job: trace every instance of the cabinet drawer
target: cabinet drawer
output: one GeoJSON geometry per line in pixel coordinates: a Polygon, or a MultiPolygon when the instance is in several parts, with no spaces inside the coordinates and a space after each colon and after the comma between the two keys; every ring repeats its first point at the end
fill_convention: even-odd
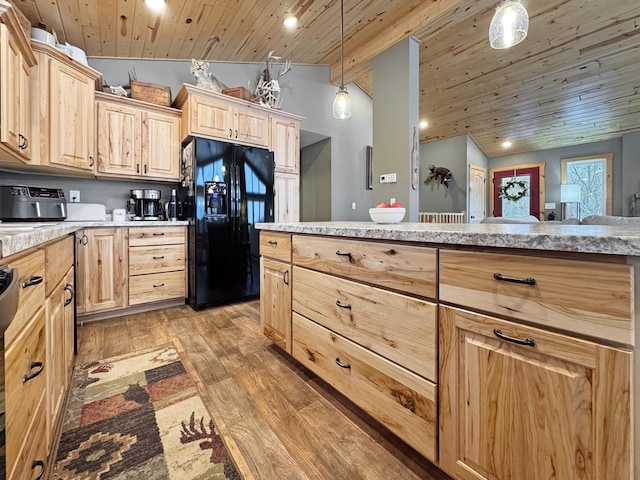
{"type": "Polygon", "coordinates": [[[45,269],[46,273],[45,282],[45,295],[49,296],[54,288],[61,280],[72,266],[74,262],[74,246],[72,236],[67,236],[62,239],[49,244],[44,248],[45,254],[45,269]]]}
{"type": "Polygon", "coordinates": [[[174,227],[166,226],[160,227],[145,227],[129,228],[129,246],[163,245],[178,244],[186,244],[186,228],[179,226],[174,227]]]}
{"type": "Polygon", "coordinates": [[[129,247],[129,275],[136,275],[181,270],[185,269],[185,245],[165,245],[161,246],[153,246],[129,247]]]}
{"type": "Polygon", "coordinates": [[[173,298],[185,297],[185,271],[173,271],[175,272],[160,273],[130,277],[129,282],[129,305],[134,305],[151,302],[166,300],[173,298]]]}
{"type": "Polygon", "coordinates": [[[34,480],[46,467],[47,454],[46,441],[46,418],[45,397],[43,395],[39,406],[34,416],[34,420],[30,430],[24,439],[19,439],[24,441],[22,448],[15,463],[15,468],[12,475],[9,478],[13,480],[34,480]]]}
{"type": "Polygon", "coordinates": [[[279,233],[267,231],[262,231],[260,234],[260,254],[263,256],[274,258],[291,264],[291,235],[287,233],[279,233]]]}
{"type": "Polygon", "coordinates": [[[9,345],[34,315],[38,308],[44,305],[45,295],[45,256],[43,250],[36,250],[15,260],[9,259],[8,265],[17,268],[19,272],[19,301],[17,313],[12,322],[5,332],[5,346],[9,345]]]}
{"type": "Polygon", "coordinates": [[[392,289],[430,298],[436,298],[437,249],[388,243],[295,235],[293,239],[293,263],[312,269],[359,280],[392,289]]]}
{"type": "Polygon", "coordinates": [[[378,420],[407,443],[430,460],[437,460],[437,399],[436,385],[347,340],[341,336],[295,313],[293,317],[293,356],[311,370],[329,383],[378,420]]]}
{"type": "Polygon", "coordinates": [[[11,345],[5,350],[5,373],[6,443],[6,457],[9,472],[20,454],[23,441],[31,429],[46,390],[46,367],[45,348],[46,344],[45,331],[45,310],[40,303],[40,309],[11,345]],[[27,375],[36,375],[31,378],[25,381],[27,375]]]}
{"type": "Polygon", "coordinates": [[[633,331],[633,276],[629,265],[578,260],[536,257],[474,252],[440,250],[440,300],[568,331],[630,345],[634,344],[633,331]],[[533,285],[499,280],[495,278],[498,274],[511,279],[531,279],[535,281],[533,285]]]}
{"type": "Polygon", "coordinates": [[[334,277],[295,266],[293,270],[293,310],[406,368],[424,377],[435,381],[437,377],[437,310],[435,304],[347,280],[334,277]]]}

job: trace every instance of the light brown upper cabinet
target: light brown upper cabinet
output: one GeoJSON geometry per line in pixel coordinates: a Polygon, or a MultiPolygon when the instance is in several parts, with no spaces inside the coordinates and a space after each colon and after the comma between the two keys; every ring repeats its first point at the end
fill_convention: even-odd
{"type": "Polygon", "coordinates": [[[30,90],[33,97],[31,113],[33,118],[38,119],[33,125],[32,137],[39,139],[32,144],[34,159],[38,159],[37,164],[61,169],[94,174],[96,161],[95,92],[102,82],[101,74],[93,69],[74,60],[59,50],[45,44],[32,42],[38,64],[30,78],[30,90]]]}
{"type": "Polygon", "coordinates": [[[269,124],[268,109],[230,96],[214,92],[191,85],[184,84],[176,97],[174,104],[183,111],[184,119],[182,131],[182,137],[184,138],[190,135],[219,139],[237,143],[264,146],[269,146],[269,124]]]}
{"type": "Polygon", "coordinates": [[[98,127],[98,155],[97,176],[122,176],[174,181],[179,180],[180,170],[180,133],[181,111],[139,101],[98,92],[96,96],[98,127]]]}
{"type": "Polygon", "coordinates": [[[9,160],[17,159],[28,164],[31,157],[31,146],[33,139],[31,128],[31,111],[29,89],[30,68],[36,64],[36,60],[25,33],[18,26],[14,8],[3,13],[0,9],[0,52],[0,106],[0,143],[3,149],[9,153],[9,160]]]}
{"type": "Polygon", "coordinates": [[[300,157],[299,135],[300,127],[298,121],[293,121],[285,118],[271,117],[271,146],[274,153],[275,167],[277,172],[298,174],[300,157]]]}

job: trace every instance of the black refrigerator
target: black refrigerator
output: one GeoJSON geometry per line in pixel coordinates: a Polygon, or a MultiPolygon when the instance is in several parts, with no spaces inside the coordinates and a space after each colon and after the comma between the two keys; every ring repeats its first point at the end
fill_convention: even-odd
{"type": "Polygon", "coordinates": [[[200,138],[190,138],[183,143],[182,159],[183,165],[182,198],[186,198],[184,210],[189,221],[188,233],[189,281],[189,303],[195,310],[258,297],[260,289],[259,246],[259,232],[254,229],[256,223],[274,221],[274,154],[265,149],[200,138]]]}

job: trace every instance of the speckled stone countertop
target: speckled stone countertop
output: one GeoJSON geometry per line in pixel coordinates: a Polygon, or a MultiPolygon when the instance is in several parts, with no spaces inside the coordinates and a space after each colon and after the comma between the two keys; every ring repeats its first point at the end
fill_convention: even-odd
{"type": "Polygon", "coordinates": [[[24,226],[11,223],[11,227],[3,227],[3,223],[0,221],[0,258],[2,258],[39,245],[82,229],[90,227],[131,227],[160,226],[170,226],[187,225],[188,221],[128,221],[124,222],[63,222],[42,224],[44,223],[32,224],[25,222],[24,226]]]}
{"type": "Polygon", "coordinates": [[[417,223],[378,224],[370,222],[302,222],[298,223],[256,223],[256,229],[285,232],[376,239],[443,244],[542,250],[555,251],[640,256],[640,228],[635,226],[587,225],[569,225],[541,223],[537,224],[439,224],[417,223]]]}

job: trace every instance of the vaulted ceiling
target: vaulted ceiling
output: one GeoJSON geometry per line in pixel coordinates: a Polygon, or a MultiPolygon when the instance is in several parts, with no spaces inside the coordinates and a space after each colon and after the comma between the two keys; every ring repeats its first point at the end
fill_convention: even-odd
{"type": "MultiPolygon", "coordinates": [[[[636,0],[523,0],[530,17],[529,33],[524,42],[508,50],[492,50],[488,43],[488,27],[499,0],[345,0],[345,83],[355,82],[372,97],[375,93],[371,70],[372,58],[412,33],[420,42],[420,115],[430,126],[421,132],[422,143],[469,133],[488,157],[610,139],[640,128],[640,3],[636,0]],[[514,142],[510,151],[500,147],[505,139],[514,142]]],[[[218,61],[262,62],[270,50],[296,64],[331,65],[332,81],[340,82],[340,0],[168,0],[168,9],[160,16],[149,11],[142,0],[13,0],[34,25],[42,24],[55,31],[59,39],[84,49],[89,56],[177,59],[197,58],[218,61]],[[288,31],[281,23],[286,14],[294,14],[300,19],[296,28],[288,31]]]]}

